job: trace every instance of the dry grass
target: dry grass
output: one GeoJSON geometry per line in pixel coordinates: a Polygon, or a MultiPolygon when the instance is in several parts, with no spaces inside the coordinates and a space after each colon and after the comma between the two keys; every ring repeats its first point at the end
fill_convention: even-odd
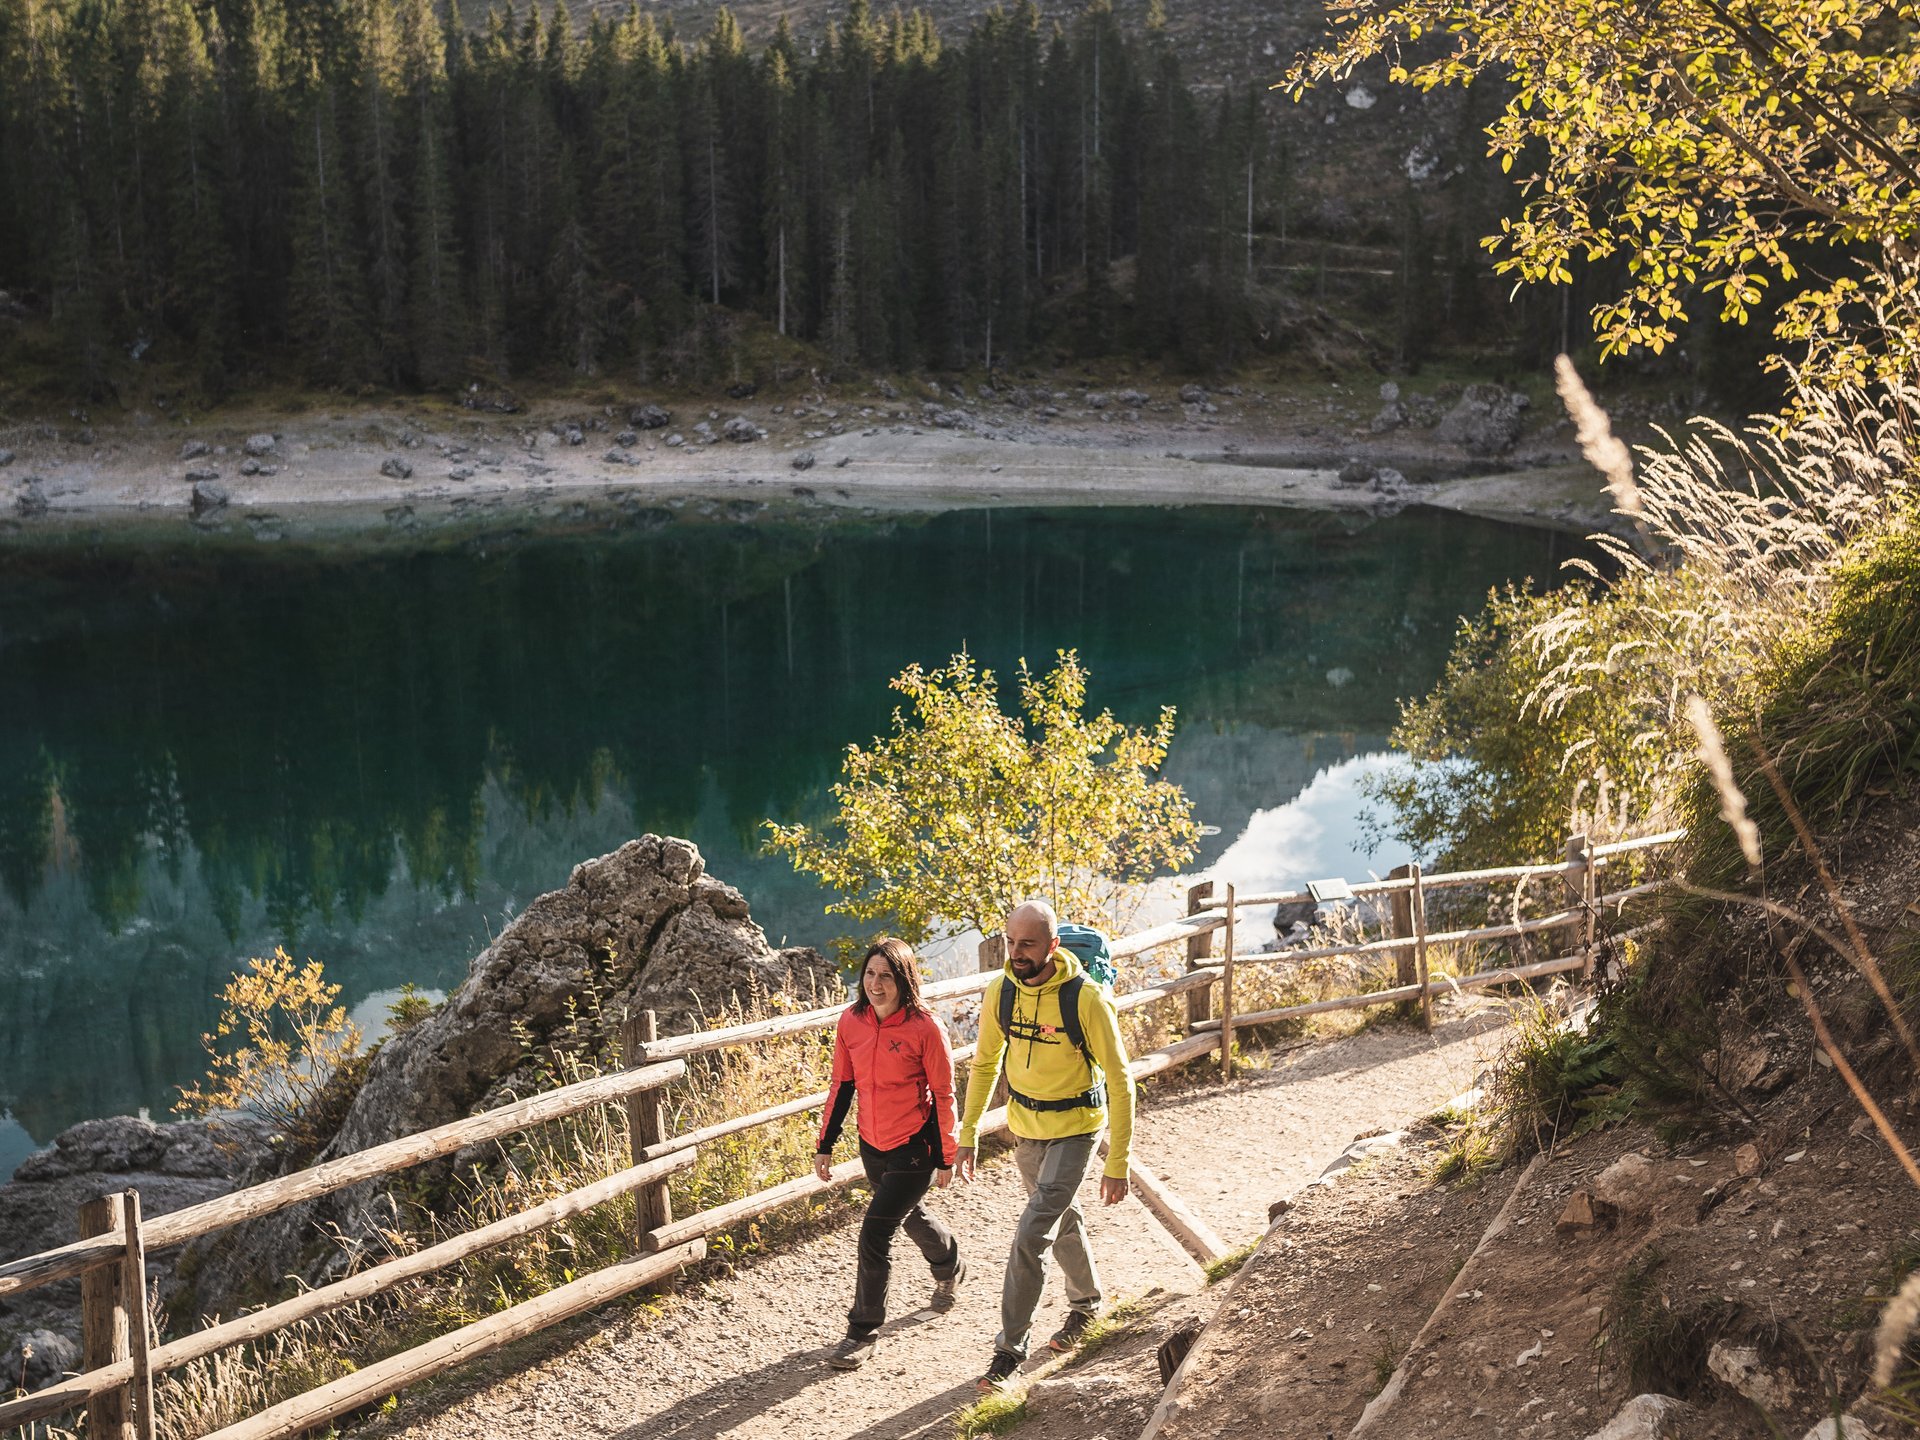
{"type": "MultiPolygon", "coordinates": [[[[1889,519],[1908,492],[1915,465],[1920,392],[1898,389],[1879,395],[1807,391],[1790,420],[1763,416],[1743,432],[1697,418],[1684,441],[1642,450],[1639,474],[1623,473],[1620,448],[1571,369],[1561,365],[1562,388],[1591,458],[1606,474],[1620,513],[1634,523],[1634,539],[1592,536],[1620,570],[1608,594],[1569,592],[1566,602],[1524,636],[1544,670],[1524,709],[1549,720],[1598,690],[1633,717],[1645,772],[1662,792],[1633,823],[1663,824],[1674,815],[1677,789],[1689,776],[1695,736],[1685,714],[1687,696],[1701,694],[1713,710],[1745,707],[1749,682],[1782,647],[1814,626],[1832,589],[1836,564],[1854,538],[1889,519]]],[[[1609,829],[1608,775],[1596,773],[1586,782],[1594,834],[1609,829]]],[[[1582,744],[1577,740],[1559,760],[1564,771],[1580,773],[1582,744]]]]}
{"type": "MultiPolygon", "coordinates": [[[[162,1440],[185,1440],[231,1423],[268,1406],[637,1253],[637,1196],[631,1192],[566,1221],[396,1287],[378,1299],[354,1304],[172,1371],[156,1381],[156,1421],[162,1440]]],[[[435,1204],[403,1202],[404,1225],[357,1249],[356,1269],[411,1252],[512,1215],[607,1176],[631,1164],[626,1106],[613,1103],[518,1133],[456,1177],[448,1194],[435,1204]]],[[[808,1034],[700,1056],[668,1097],[673,1131],[696,1128],[825,1088],[830,1059],[831,1035],[808,1034]]],[[[671,1181],[675,1215],[690,1214],[807,1172],[812,1158],[815,1115],[803,1114],[704,1146],[697,1164],[671,1181]]],[[[555,1088],[616,1070],[621,1058],[601,1040],[597,997],[588,994],[556,1040],[535,1057],[536,1090],[555,1088]]],[[[816,1220],[821,1207],[794,1207],[710,1242],[710,1253],[722,1264],[816,1220]]],[[[825,997],[792,988],[744,997],[706,1017],[707,1029],[818,1007],[825,997]]],[[[57,1426],[9,1432],[8,1440],[70,1440],[73,1433],[57,1426]]]]}

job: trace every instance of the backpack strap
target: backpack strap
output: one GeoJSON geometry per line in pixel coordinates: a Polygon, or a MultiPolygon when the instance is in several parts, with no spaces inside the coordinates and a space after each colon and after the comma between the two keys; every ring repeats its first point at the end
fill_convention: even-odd
{"type": "Polygon", "coordinates": [[[1062,1024],[1070,1041],[1092,1067],[1095,1063],[1086,1042],[1080,1011],[1080,999],[1086,982],[1085,975],[1075,975],[1065,982],[1060,989],[1059,998],[1062,1024]]]}
{"type": "Polygon", "coordinates": [[[1011,1028],[1014,1004],[1014,993],[1012,985],[1004,974],[998,978],[998,1021],[1004,1041],[1011,1047],[1011,1028]]]}

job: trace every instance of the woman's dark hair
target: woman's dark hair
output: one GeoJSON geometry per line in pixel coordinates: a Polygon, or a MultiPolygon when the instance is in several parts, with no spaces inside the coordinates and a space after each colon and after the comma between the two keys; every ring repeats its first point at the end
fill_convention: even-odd
{"type": "Polygon", "coordinates": [[[893,976],[901,1000],[900,1009],[907,1013],[929,1013],[921,995],[921,980],[918,960],[912,948],[896,937],[885,937],[872,944],[860,964],[853,1008],[858,1011],[870,1008],[870,1002],[865,990],[864,977],[868,964],[877,956],[884,959],[893,976]]]}

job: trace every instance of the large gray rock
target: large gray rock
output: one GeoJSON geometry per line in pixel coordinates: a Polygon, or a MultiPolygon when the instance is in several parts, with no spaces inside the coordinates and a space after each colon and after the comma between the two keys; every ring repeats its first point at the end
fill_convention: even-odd
{"type": "Polygon", "coordinates": [[[1434,433],[1439,441],[1460,446],[1471,455],[1486,457],[1504,454],[1514,446],[1523,428],[1523,414],[1530,404],[1528,396],[1491,384],[1469,385],[1457,402],[1440,421],[1434,433]]]}
{"type": "MultiPolygon", "coordinates": [[[[268,1153],[262,1129],[249,1121],[158,1123],[124,1115],[85,1121],[59,1134],[49,1147],[27,1158],[0,1191],[0,1262],[54,1248],[78,1239],[77,1218],[81,1205],[102,1195],[133,1189],[140,1193],[143,1217],[150,1218],[225,1194],[268,1153]]],[[[61,1351],[34,1340],[36,1330],[67,1338],[78,1336],[78,1282],[71,1281],[30,1291],[0,1303],[0,1375],[17,1376],[24,1358],[30,1377],[43,1372],[48,1380],[69,1367],[61,1351]],[[30,1359],[20,1353],[23,1340],[36,1352],[30,1359]]],[[[149,1256],[149,1276],[169,1296],[173,1277],[171,1256],[149,1256]]]]}
{"type": "Polygon", "coordinates": [[[275,451],[276,437],[269,432],[261,432],[248,437],[244,443],[244,451],[247,456],[257,459],[267,457],[275,451]]]}
{"type": "MultiPolygon", "coordinates": [[[[792,983],[837,999],[843,992],[833,965],[812,948],[771,948],[740,892],[707,875],[698,849],[686,840],[648,835],[576,867],[566,887],[535,899],[472,964],[468,978],[437,1010],[382,1046],[339,1127],[311,1164],[342,1156],[489,1109],[540,1089],[538,1073],[553,1048],[590,1049],[610,1035],[629,1010],[655,1009],[664,1034],[692,1028],[731,997],[792,983]]],[[[367,1184],[235,1229],[223,1243],[207,1246],[197,1260],[196,1299],[202,1309],[231,1312],[237,1302],[259,1296],[262,1279],[297,1274],[310,1282],[329,1277],[345,1263],[341,1247],[320,1240],[336,1230],[351,1242],[391,1223],[391,1205],[378,1184],[367,1184]]],[[[415,1169],[395,1178],[410,1188],[431,1177],[415,1169]]]]}
{"type": "Polygon", "coordinates": [[[20,1334],[10,1346],[0,1353],[0,1375],[8,1376],[7,1385],[19,1383],[28,1391],[44,1388],[66,1375],[80,1372],[82,1352],[80,1344],[73,1336],[53,1330],[42,1328],[20,1334]]]}

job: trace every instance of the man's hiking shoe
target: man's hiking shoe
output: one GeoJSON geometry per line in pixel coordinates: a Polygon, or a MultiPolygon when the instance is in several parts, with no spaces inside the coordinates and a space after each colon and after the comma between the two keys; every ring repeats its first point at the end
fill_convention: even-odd
{"type": "Polygon", "coordinates": [[[1096,1316],[1087,1312],[1072,1310],[1068,1315],[1062,1326],[1050,1339],[1049,1348],[1056,1352],[1068,1352],[1075,1348],[1084,1334],[1093,1323],[1096,1316]]]}
{"type": "Polygon", "coordinates": [[[966,1281],[968,1270],[964,1257],[958,1257],[954,1271],[950,1277],[937,1281],[930,1302],[931,1308],[938,1312],[947,1312],[954,1308],[957,1300],[957,1290],[966,1281]]]}
{"type": "Polygon", "coordinates": [[[857,1338],[851,1336],[839,1342],[829,1354],[826,1363],[833,1368],[843,1370],[855,1370],[872,1356],[876,1347],[875,1336],[869,1336],[857,1338]]]}
{"type": "Polygon", "coordinates": [[[996,1349],[985,1372],[977,1382],[977,1388],[984,1393],[1004,1391],[1010,1388],[1016,1377],[1021,1363],[1021,1357],[996,1349]]]}

